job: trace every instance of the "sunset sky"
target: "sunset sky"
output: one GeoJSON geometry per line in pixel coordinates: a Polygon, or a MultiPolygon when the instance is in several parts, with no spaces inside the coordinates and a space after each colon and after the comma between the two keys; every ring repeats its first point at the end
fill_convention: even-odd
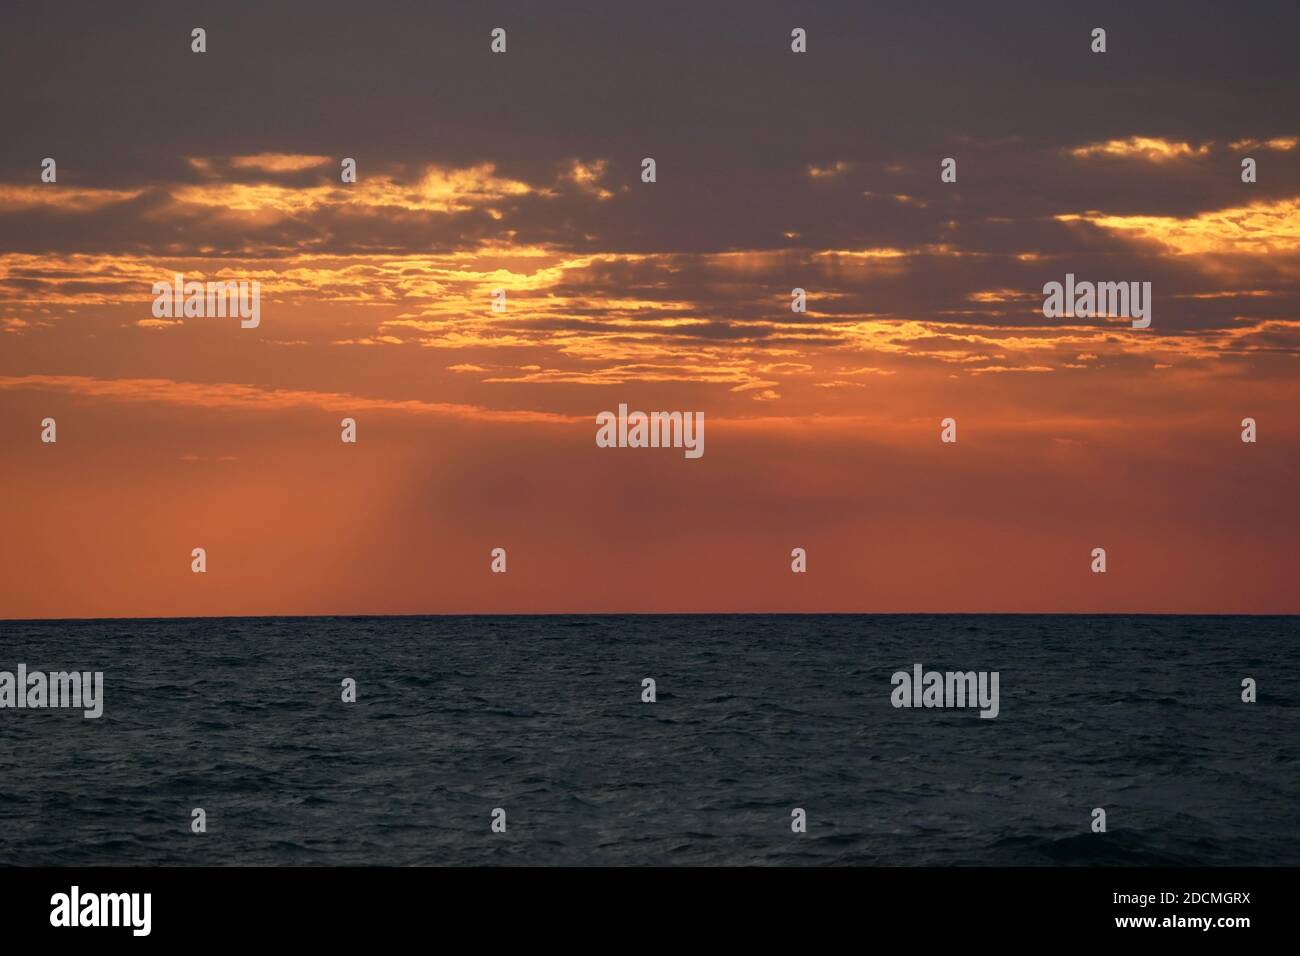
{"type": "Polygon", "coordinates": [[[791,3],[148,3],[85,5],[13,4],[0,43],[0,379],[0,617],[620,611],[1300,612],[1300,75],[1295,4],[791,3]],[[261,282],[261,326],[220,318],[154,319],[151,286],[174,275],[261,282]],[[1065,278],[1153,283],[1152,328],[1134,331],[1126,318],[1044,319],[1042,287],[1065,278]],[[705,451],[597,448],[595,414],[619,407],[705,413],[705,451]],[[357,419],[358,444],[340,442],[340,418],[357,419]],[[793,547],[808,549],[808,574],[790,572],[793,547]],[[508,574],[488,570],[493,547],[507,549],[508,574]],[[208,573],[190,573],[192,548],[207,549],[208,573]],[[939,442],[944,417],[958,420],[957,444],[939,442]],[[807,29],[808,53],[790,52],[792,28],[807,29]],[[1107,574],[1089,572],[1094,547],[1107,549],[1107,574]],[[207,29],[207,53],[191,53],[191,28],[207,29]],[[356,158],[358,182],[340,183],[342,158],[356,158]],[[808,290],[808,312],[790,312],[792,288],[808,290]],[[940,182],[942,158],[957,159],[958,182],[940,182]],[[1242,418],[1257,419],[1259,442],[1241,442],[1242,418]],[[43,418],[57,419],[58,443],[40,442],[43,418]],[[1095,26],[1107,28],[1108,52],[1089,51],[1095,26]],[[508,30],[507,53],[488,50],[496,26],[508,30]],[[42,158],[57,159],[57,183],[41,183],[42,158]],[[656,159],[657,183],[641,182],[641,158],[656,159]],[[1245,156],[1257,160],[1258,182],[1240,181],[1245,156]],[[507,290],[507,312],[490,309],[496,287],[507,290]]]}

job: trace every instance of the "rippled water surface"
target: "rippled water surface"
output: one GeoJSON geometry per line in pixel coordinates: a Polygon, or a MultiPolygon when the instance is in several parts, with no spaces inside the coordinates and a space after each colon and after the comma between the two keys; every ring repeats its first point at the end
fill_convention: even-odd
{"type": "Polygon", "coordinates": [[[98,721],[65,711],[0,710],[0,863],[17,864],[1196,864],[1300,864],[1300,618],[970,616],[604,616],[147,620],[0,623],[0,670],[103,670],[106,708],[98,721]],[[988,721],[972,710],[894,709],[889,676],[918,662],[937,670],[998,670],[1001,715],[988,721]],[[1089,833],[1092,808],[1107,809],[1109,833],[1089,833]],[[207,810],[208,833],[189,832],[193,807],[207,810]],[[808,834],[791,833],[793,807],[807,809],[808,834]],[[1259,702],[1240,702],[1243,677],[1258,681],[1259,702]],[[344,677],[358,681],[358,703],[340,702],[344,677]],[[507,833],[489,831],[494,807],[507,810],[507,833]],[[657,703],[640,702],[645,677],[657,681],[657,703]]]}

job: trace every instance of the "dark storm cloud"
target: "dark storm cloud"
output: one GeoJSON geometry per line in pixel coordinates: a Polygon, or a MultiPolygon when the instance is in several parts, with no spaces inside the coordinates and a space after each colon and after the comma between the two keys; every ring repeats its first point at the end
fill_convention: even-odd
{"type": "Polygon", "coordinates": [[[4,154],[5,175],[24,174],[39,156],[63,153],[70,164],[120,185],[164,175],[176,156],[279,152],[361,155],[370,160],[469,164],[492,156],[506,173],[528,179],[559,155],[662,156],[725,180],[737,167],[774,171],[782,162],[857,157],[882,160],[917,149],[929,155],[962,135],[990,141],[1010,137],[1044,148],[1140,133],[1180,138],[1252,136],[1300,113],[1293,49],[1300,13],[1294,4],[1146,3],[863,4],[856,2],[455,3],[391,2],[295,4],[162,2],[54,5],[11,2],[3,39],[3,111],[10,136],[4,154]],[[1109,29],[1110,51],[1103,57],[1088,53],[1088,31],[1099,24],[1109,29]],[[789,30],[797,24],[809,30],[810,55],[788,55],[789,30]],[[509,29],[509,55],[491,57],[487,36],[494,25],[509,29]],[[200,58],[189,52],[189,30],[207,28],[209,52],[200,58]]]}
{"type": "MultiPolygon", "coordinates": [[[[765,3],[438,3],[13,5],[0,50],[0,105],[9,134],[0,150],[0,185],[20,190],[36,183],[40,158],[58,157],[61,189],[106,189],[127,194],[78,206],[31,205],[13,191],[0,206],[0,253],[251,256],[267,261],[362,254],[443,255],[498,244],[604,257],[564,271],[547,293],[575,301],[570,316],[544,320],[602,332],[603,296],[675,305],[643,316],[708,319],[670,334],[722,340],[772,334],[756,322],[790,322],[790,288],[807,286],[815,323],[832,324],[873,315],[960,324],[1033,324],[1038,289],[1065,274],[1153,281],[1164,321],[1186,328],[1226,327],[1244,313],[1240,297],[1194,298],[1199,293],[1261,289],[1275,294],[1248,300],[1252,317],[1295,314],[1296,256],[1238,260],[1212,272],[1143,235],[1058,216],[1191,217],[1208,210],[1279,201],[1300,193],[1299,150],[1254,149],[1261,180],[1243,188],[1234,141],[1295,135],[1300,93],[1292,47],[1300,16],[1293,4],[1057,4],[765,3]],[[446,209],[349,200],[386,178],[398,193],[431,169],[466,170],[521,186],[446,209]],[[1163,161],[1079,147],[1138,137],[1187,146],[1187,153],[1163,161]],[[226,208],[222,187],[269,188],[266,210],[226,208]],[[322,157],[300,169],[276,170],[232,159],[269,153],[322,157]],[[338,161],[355,156],[362,179],[351,194],[338,185],[338,161]],[[1109,52],[1099,57],[1087,49],[1092,26],[1108,29],[1109,52]],[[811,53],[790,55],[789,30],[807,28],[811,53]],[[489,30],[509,30],[509,54],[489,54],[489,30]],[[274,209],[286,192],[314,192],[320,201],[274,209]],[[939,182],[939,160],[958,158],[958,183],[939,182]],[[190,53],[189,30],[205,27],[209,53],[190,53]],[[643,156],[658,160],[658,183],[639,182],[643,156]],[[725,260],[725,253],[771,252],[751,265],[725,260]]],[[[22,293],[45,282],[17,269],[6,287],[22,293]]],[[[111,277],[84,285],[111,291],[111,277]]]]}

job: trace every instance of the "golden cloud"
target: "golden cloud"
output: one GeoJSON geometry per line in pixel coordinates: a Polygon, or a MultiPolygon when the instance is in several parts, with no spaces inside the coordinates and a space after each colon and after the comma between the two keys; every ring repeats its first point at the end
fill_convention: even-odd
{"type": "Polygon", "coordinates": [[[296,172],[318,167],[329,161],[330,157],[304,154],[263,153],[252,155],[230,157],[230,163],[234,168],[251,169],[274,173],[296,172]]]}
{"type": "Polygon", "coordinates": [[[1212,144],[1193,146],[1189,143],[1152,137],[1130,137],[1126,139],[1116,139],[1088,144],[1068,150],[1069,154],[1079,159],[1102,157],[1125,159],[1135,159],[1158,163],[1207,156],[1212,144]]]}
{"type": "Polygon", "coordinates": [[[1300,198],[1271,201],[1261,201],[1247,205],[1206,212],[1187,218],[1160,216],[1119,216],[1096,213],[1058,215],[1056,219],[1063,222],[1081,222],[1139,239],[1158,243],[1171,253],[1181,255],[1227,254],[1257,256],[1300,251],[1300,198]]]}
{"type": "Polygon", "coordinates": [[[266,388],[246,384],[185,382],[166,379],[112,379],[66,375],[23,375],[19,376],[0,376],[0,390],[56,391],[86,397],[136,403],[154,403],[263,412],[276,412],[306,407],[337,411],[385,411],[444,416],[484,421],[565,424],[586,419],[541,411],[492,409],[466,404],[369,398],[345,393],[266,388]]]}

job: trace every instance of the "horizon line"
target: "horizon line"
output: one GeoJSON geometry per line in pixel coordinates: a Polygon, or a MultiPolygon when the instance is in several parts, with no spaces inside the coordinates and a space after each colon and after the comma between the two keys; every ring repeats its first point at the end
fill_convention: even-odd
{"type": "Polygon", "coordinates": [[[572,612],[434,612],[400,613],[298,614],[272,614],[73,617],[63,618],[0,618],[0,625],[153,621],[282,620],[352,620],[386,618],[575,618],[655,617],[1039,617],[1080,617],[1245,618],[1298,618],[1300,612],[1205,612],[1195,613],[1160,611],[1115,612],[1067,611],[1028,612],[1014,611],[799,611],[788,612],[743,611],[576,611],[572,612]]]}

